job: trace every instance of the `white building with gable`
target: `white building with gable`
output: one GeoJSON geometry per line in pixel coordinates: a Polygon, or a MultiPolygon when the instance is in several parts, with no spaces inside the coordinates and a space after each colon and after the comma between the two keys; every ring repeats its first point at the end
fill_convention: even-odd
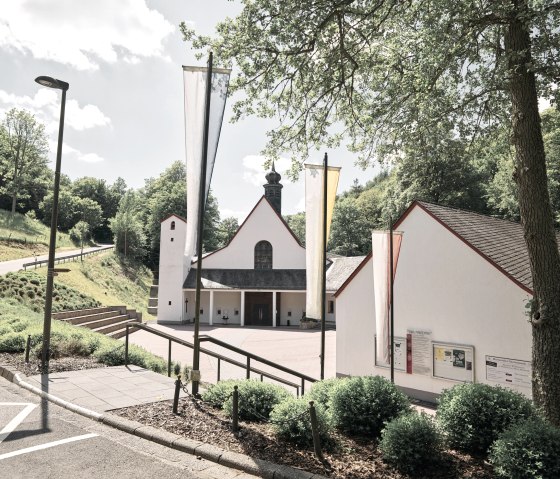
{"type": "MultiPolygon", "coordinates": [[[[394,283],[395,365],[395,383],[412,396],[432,401],[442,390],[461,382],[476,382],[509,387],[526,395],[531,396],[531,327],[524,313],[527,302],[532,296],[532,283],[528,257],[521,225],[467,211],[421,202],[414,202],[395,224],[395,229],[403,233],[394,283]]],[[[376,330],[372,257],[373,250],[335,293],[337,310],[337,375],[390,375],[389,366],[376,359],[376,330]]]]}
{"type": "MultiPolygon", "coordinates": [[[[204,255],[202,261],[202,282],[200,316],[201,324],[217,325],[230,324],[245,326],[297,326],[305,313],[306,267],[305,249],[281,215],[281,178],[272,165],[272,171],[266,174],[264,193],[228,244],[222,248],[204,255]]],[[[195,316],[195,298],[197,263],[196,257],[187,277],[183,277],[182,262],[185,243],[186,221],[174,214],[161,222],[160,256],[157,323],[181,323],[192,322],[195,316]]],[[[363,258],[337,258],[329,259],[327,278],[326,321],[334,326],[336,312],[334,294],[363,258]]]]}

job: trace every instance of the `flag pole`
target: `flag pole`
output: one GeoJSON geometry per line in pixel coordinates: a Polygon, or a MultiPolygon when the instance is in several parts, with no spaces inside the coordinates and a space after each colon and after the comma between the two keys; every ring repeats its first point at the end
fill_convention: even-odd
{"type": "Polygon", "coordinates": [[[198,219],[197,244],[197,273],[196,284],[195,307],[194,337],[193,358],[192,385],[192,394],[197,397],[199,393],[200,369],[200,343],[199,339],[200,317],[201,290],[202,284],[201,274],[202,268],[203,223],[205,207],[206,180],[208,147],[208,140],[210,109],[210,102],[212,82],[212,73],[213,53],[210,51],[208,61],[206,85],[204,122],[202,150],[201,172],[199,190],[198,219]]]}
{"type": "Polygon", "coordinates": [[[321,352],[320,356],[321,364],[320,379],[324,380],[325,356],[325,335],[326,323],[325,318],[326,284],[327,235],[327,187],[328,183],[327,179],[328,171],[328,156],[325,152],[323,166],[324,164],[324,178],[323,201],[323,240],[322,263],[322,290],[321,313],[321,352]]]}
{"type": "Polygon", "coordinates": [[[393,278],[394,274],[393,269],[393,231],[392,218],[389,218],[389,236],[390,234],[389,243],[390,248],[389,255],[390,283],[390,366],[391,382],[394,383],[394,299],[393,278]]]}

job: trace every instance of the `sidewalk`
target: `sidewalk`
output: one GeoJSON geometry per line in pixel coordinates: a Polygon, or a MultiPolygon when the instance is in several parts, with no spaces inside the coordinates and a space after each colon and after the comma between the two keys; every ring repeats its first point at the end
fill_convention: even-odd
{"type": "MultiPolygon", "coordinates": [[[[102,413],[110,410],[154,402],[173,399],[174,391],[174,379],[137,366],[130,365],[103,368],[38,375],[26,378],[28,383],[59,398],[87,409],[102,413]]],[[[181,390],[181,397],[186,396],[181,390]]]]}

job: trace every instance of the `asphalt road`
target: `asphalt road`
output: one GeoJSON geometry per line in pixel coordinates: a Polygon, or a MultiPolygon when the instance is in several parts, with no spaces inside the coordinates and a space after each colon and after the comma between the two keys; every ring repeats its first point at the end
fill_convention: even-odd
{"type": "MultiPolygon", "coordinates": [[[[36,259],[39,261],[48,259],[48,255],[44,254],[46,255],[41,255],[13,260],[8,261],[0,262],[0,275],[3,275],[9,272],[15,272],[23,269],[23,264],[26,263],[32,262],[36,259]]],[[[68,250],[57,252],[55,253],[55,257],[59,257],[71,255],[80,253],[82,249],[76,249],[74,250],[68,250]]],[[[100,246],[84,248],[84,253],[97,250],[109,245],[98,245],[100,246]]],[[[45,264],[42,268],[46,268],[45,264]]]]}
{"type": "Polygon", "coordinates": [[[12,479],[60,479],[64,478],[81,479],[125,478],[144,479],[152,478],[213,479],[250,479],[255,477],[151,442],[122,432],[88,419],[52,404],[0,377],[0,476],[12,479]]]}

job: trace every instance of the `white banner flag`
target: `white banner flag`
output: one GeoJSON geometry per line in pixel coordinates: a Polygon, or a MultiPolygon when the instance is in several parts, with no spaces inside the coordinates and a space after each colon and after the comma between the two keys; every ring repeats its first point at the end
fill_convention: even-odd
{"type": "MultiPolygon", "coordinates": [[[[202,169],[202,148],[204,136],[205,102],[207,75],[207,68],[183,66],[185,113],[185,126],[187,197],[187,222],[183,274],[185,279],[188,274],[193,256],[196,252],[197,240],[199,200],[199,192],[202,169]]],[[[205,192],[205,202],[207,200],[219,140],[231,70],[225,69],[212,69],[211,95],[210,100],[207,162],[205,192]]]]}
{"type": "MultiPolygon", "coordinates": [[[[374,289],[374,297],[376,329],[377,360],[387,364],[390,362],[390,264],[390,231],[372,231],[372,254],[374,289]]],[[[393,232],[393,276],[396,272],[396,268],[402,239],[402,232],[393,232]]]]}
{"type": "MultiPolygon", "coordinates": [[[[306,225],[306,317],[321,320],[322,284],[322,274],[324,266],[323,255],[324,246],[323,241],[323,216],[324,169],[323,165],[315,165],[305,164],[305,203],[306,225]]],[[[331,222],[340,172],[340,167],[327,167],[327,242],[329,235],[331,222]]]]}

